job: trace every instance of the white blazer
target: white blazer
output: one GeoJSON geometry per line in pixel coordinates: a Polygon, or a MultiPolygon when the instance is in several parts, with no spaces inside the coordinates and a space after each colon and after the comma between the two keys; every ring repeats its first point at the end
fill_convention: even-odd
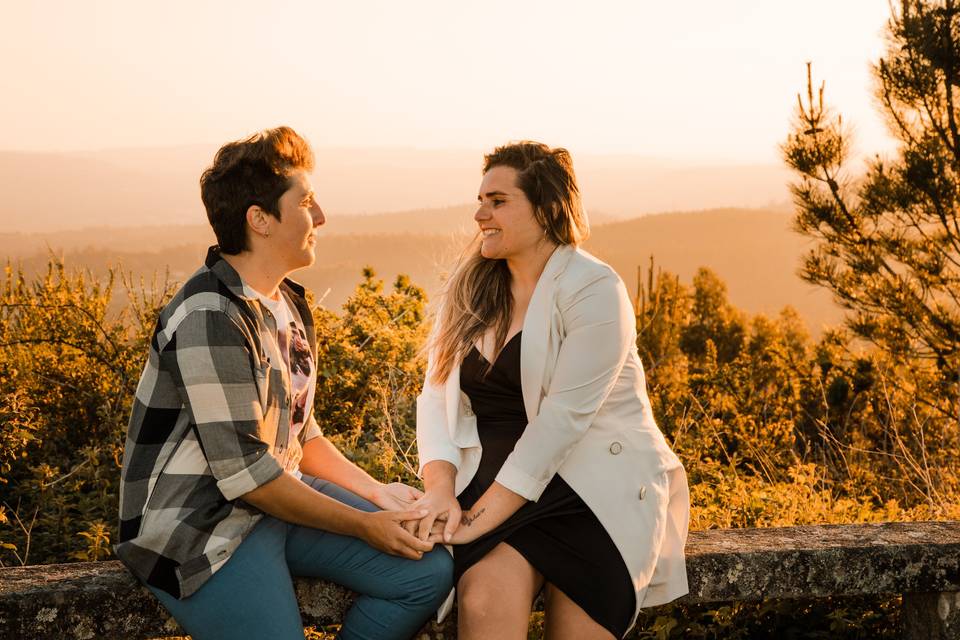
{"type": "MultiPolygon", "coordinates": [[[[536,501],[557,472],[593,511],[615,543],[634,582],[637,606],[631,628],[640,609],[668,602],[688,592],[683,551],[688,530],[689,496],[684,469],[655,424],[636,346],[635,314],[624,284],[612,268],[582,250],[562,245],[550,257],[532,295],[523,325],[521,347],[521,383],[528,424],[495,480],[528,500],[536,501]]],[[[458,496],[475,475],[482,455],[477,425],[468,397],[459,388],[460,367],[458,362],[443,386],[431,383],[434,356],[430,355],[425,383],[417,403],[417,437],[420,468],[434,460],[447,460],[457,467],[455,489],[458,496]]]]}

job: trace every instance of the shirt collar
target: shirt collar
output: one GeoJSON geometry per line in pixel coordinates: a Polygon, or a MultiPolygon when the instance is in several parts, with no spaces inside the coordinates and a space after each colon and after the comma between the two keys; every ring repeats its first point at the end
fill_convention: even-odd
{"type": "MultiPolygon", "coordinates": [[[[252,301],[256,299],[251,290],[244,287],[243,281],[237,271],[223,258],[219,245],[209,246],[204,265],[230,290],[232,294],[243,300],[252,301]]],[[[301,298],[305,298],[305,288],[298,283],[288,278],[284,278],[281,285],[286,285],[292,293],[301,298]]]]}

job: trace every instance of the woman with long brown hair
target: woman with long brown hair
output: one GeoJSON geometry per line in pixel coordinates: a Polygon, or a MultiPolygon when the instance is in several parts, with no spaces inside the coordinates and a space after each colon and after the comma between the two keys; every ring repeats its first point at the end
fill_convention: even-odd
{"type": "Polygon", "coordinates": [[[689,513],[687,484],[683,468],[655,424],[636,347],[635,316],[623,282],[611,268],[577,247],[589,233],[569,152],[529,141],[505,145],[486,156],[475,218],[480,230],[475,245],[454,271],[445,288],[430,341],[428,371],[418,406],[417,425],[420,466],[426,492],[415,506],[429,511],[416,525],[419,537],[453,544],[460,638],[525,638],[530,611],[537,593],[544,590],[548,638],[621,638],[632,626],[640,608],[665,603],[687,592],[683,553],[689,513]]]}

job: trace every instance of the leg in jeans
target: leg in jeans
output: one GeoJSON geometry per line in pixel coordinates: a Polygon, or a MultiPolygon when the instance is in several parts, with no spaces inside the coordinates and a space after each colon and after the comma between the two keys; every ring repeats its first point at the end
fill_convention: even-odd
{"type": "MultiPolygon", "coordinates": [[[[359,539],[305,527],[291,526],[287,536],[287,563],[293,575],[321,577],[345,586],[361,594],[345,617],[340,636],[343,640],[366,639],[409,639],[442,603],[452,587],[452,557],[440,545],[417,561],[386,554],[371,547],[359,539]]],[[[334,484],[307,476],[302,479],[315,489],[344,503],[366,511],[376,511],[377,507],[334,484]]]]}
{"type": "Polygon", "coordinates": [[[249,639],[304,640],[303,628],[290,575],[284,557],[285,541],[289,525],[266,515],[237,548],[231,557],[196,593],[185,599],[179,600],[160,590],[148,587],[194,640],[238,640],[249,639]]]}

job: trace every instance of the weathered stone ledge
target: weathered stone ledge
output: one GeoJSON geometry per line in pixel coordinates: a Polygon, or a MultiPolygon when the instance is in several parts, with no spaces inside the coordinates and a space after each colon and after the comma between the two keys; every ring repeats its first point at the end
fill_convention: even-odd
{"type": "MultiPolygon", "coordinates": [[[[960,583],[960,522],[922,522],[702,531],[691,532],[686,551],[690,593],[681,600],[686,603],[760,600],[767,598],[813,598],[856,595],[905,594],[905,618],[921,635],[906,633],[905,638],[960,638],[957,630],[960,583]]],[[[177,628],[154,598],[116,561],[0,569],[0,638],[37,639],[147,638],[177,634],[177,628]]],[[[339,621],[354,596],[341,587],[313,579],[296,579],[296,588],[305,624],[324,625],[339,621]]]]}
{"type": "Polygon", "coordinates": [[[836,596],[952,591],[960,589],[960,522],[919,522],[789,527],[783,528],[713,530],[691,533],[687,548],[690,594],[682,600],[689,603],[725,601],[751,601],[770,598],[813,598],[836,596]]]}

